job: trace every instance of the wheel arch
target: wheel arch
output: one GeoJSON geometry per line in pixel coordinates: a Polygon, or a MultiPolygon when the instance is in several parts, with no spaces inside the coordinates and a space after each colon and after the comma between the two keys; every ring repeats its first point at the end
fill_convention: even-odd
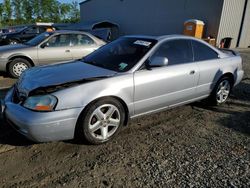
{"type": "Polygon", "coordinates": [[[126,126],[128,124],[129,120],[129,111],[128,107],[125,102],[124,100],[119,97],[110,95],[111,96],[105,96],[95,99],[87,104],[85,108],[83,109],[78,118],[78,122],[80,118],[84,113],[85,113],[89,106],[98,101],[109,98],[117,100],[123,107],[125,112],[125,119],[124,126],[126,126]]]}
{"type": "Polygon", "coordinates": [[[28,57],[24,55],[17,55],[9,57],[8,62],[6,66],[6,72],[9,68],[9,66],[11,62],[15,59],[20,58],[27,60],[31,65],[33,68],[35,65],[35,64],[30,57],[28,57]]]}
{"type": "Polygon", "coordinates": [[[221,76],[217,82],[223,78],[228,77],[230,80],[231,86],[233,87],[235,83],[236,79],[235,81],[235,77],[234,74],[230,72],[227,72],[225,73],[221,76]]]}
{"type": "Polygon", "coordinates": [[[74,138],[78,140],[79,140],[80,136],[79,138],[79,131],[78,133],[79,129],[81,131],[80,127],[81,125],[81,121],[85,113],[87,112],[88,108],[89,107],[93,104],[101,100],[109,98],[117,100],[123,107],[125,111],[125,119],[123,127],[124,125],[125,127],[128,123],[129,119],[129,111],[127,106],[125,102],[120,97],[114,96],[106,96],[102,97],[95,99],[87,104],[85,108],[81,111],[77,119],[75,128],[74,129],[74,138]]]}

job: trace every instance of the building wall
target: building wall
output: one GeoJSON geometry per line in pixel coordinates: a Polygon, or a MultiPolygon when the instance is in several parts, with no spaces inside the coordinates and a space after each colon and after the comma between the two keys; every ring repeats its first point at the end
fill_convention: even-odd
{"type": "Polygon", "coordinates": [[[245,0],[224,0],[223,8],[221,18],[218,35],[217,42],[218,43],[224,38],[229,37],[233,38],[232,41],[231,46],[232,48],[236,47],[237,43],[240,33],[240,29],[242,21],[243,14],[245,5],[245,0]]]}
{"type": "Polygon", "coordinates": [[[211,35],[216,37],[219,29],[220,19],[222,10],[223,0],[178,0],[176,1],[170,0],[99,0],[89,0],[81,4],[81,22],[96,21],[107,20],[112,21],[120,25],[121,34],[139,34],[154,35],[177,34],[183,34],[183,24],[188,19],[199,19],[204,21],[206,25],[205,28],[207,28],[205,34],[206,36],[211,35]]]}
{"type": "Polygon", "coordinates": [[[246,48],[250,46],[250,0],[248,0],[247,5],[244,21],[241,35],[240,40],[239,47],[242,48],[246,48]]]}

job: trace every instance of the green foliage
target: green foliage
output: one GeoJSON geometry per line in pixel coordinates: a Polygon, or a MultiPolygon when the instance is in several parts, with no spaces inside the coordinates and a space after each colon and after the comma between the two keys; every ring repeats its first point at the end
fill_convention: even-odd
{"type": "Polygon", "coordinates": [[[4,0],[3,3],[0,3],[0,27],[32,23],[37,22],[44,22],[63,23],[67,23],[71,22],[74,23],[80,21],[80,17],[79,6],[77,1],[72,1],[72,3],[61,3],[56,0],[4,0]]]}

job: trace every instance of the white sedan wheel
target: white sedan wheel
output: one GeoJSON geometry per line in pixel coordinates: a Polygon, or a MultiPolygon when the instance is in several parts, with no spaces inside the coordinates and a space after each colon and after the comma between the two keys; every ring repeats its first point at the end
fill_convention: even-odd
{"type": "Polygon", "coordinates": [[[18,62],[14,64],[13,68],[13,72],[17,77],[21,77],[20,76],[25,70],[29,68],[28,65],[23,62],[18,62]]]}

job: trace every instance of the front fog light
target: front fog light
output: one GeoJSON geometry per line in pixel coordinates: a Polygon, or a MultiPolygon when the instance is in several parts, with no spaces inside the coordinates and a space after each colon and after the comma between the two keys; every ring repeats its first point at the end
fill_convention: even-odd
{"type": "Polygon", "coordinates": [[[55,96],[49,95],[45,95],[43,96],[32,96],[27,99],[24,103],[23,106],[26,108],[37,111],[53,111],[55,106],[57,103],[57,98],[55,96]]]}

